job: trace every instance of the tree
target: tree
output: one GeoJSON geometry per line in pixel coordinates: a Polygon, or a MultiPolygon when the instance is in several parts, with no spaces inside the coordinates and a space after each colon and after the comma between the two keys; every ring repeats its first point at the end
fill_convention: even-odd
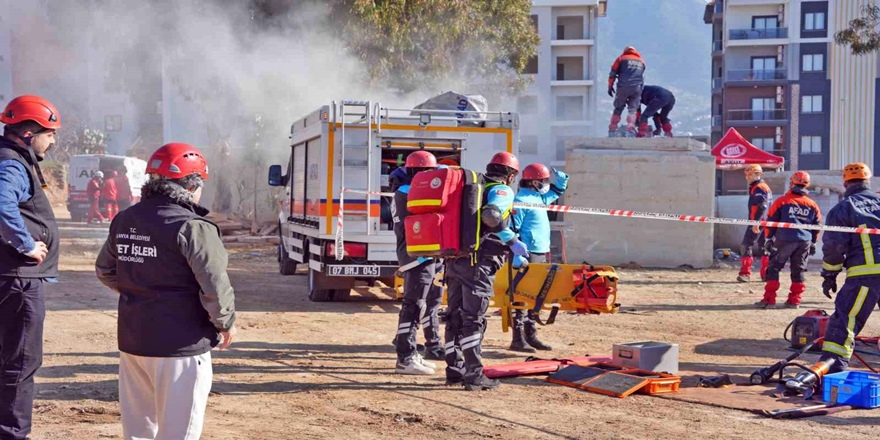
{"type": "Polygon", "coordinates": [[[869,53],[880,50],[880,33],[878,33],[878,26],[880,26],[880,6],[872,5],[865,5],[860,8],[863,15],[862,17],[851,20],[847,29],[840,31],[835,34],[835,42],[840,45],[849,45],[854,55],[860,55],[869,53]]]}
{"type": "Polygon", "coordinates": [[[50,158],[61,163],[68,163],[71,156],[83,154],[103,154],[106,152],[107,142],[109,137],[104,131],[91,128],[82,123],[74,123],[73,126],[66,127],[58,133],[59,137],[55,146],[49,153],[50,158]]]}
{"type": "Polygon", "coordinates": [[[522,90],[529,81],[522,74],[530,58],[535,56],[539,38],[530,18],[531,0],[492,0],[482,1],[460,0],[430,1],[400,0],[336,0],[333,11],[345,24],[345,42],[351,53],[363,60],[370,70],[372,83],[385,83],[402,92],[410,92],[428,84],[440,85],[456,79],[463,80],[468,84],[494,85],[510,94],[522,90]]]}

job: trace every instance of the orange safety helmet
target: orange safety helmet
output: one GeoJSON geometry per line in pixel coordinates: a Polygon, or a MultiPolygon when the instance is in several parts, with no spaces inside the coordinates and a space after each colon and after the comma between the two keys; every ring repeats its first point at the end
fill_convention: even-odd
{"type": "Polygon", "coordinates": [[[550,171],[545,165],[538,163],[534,163],[536,164],[531,164],[526,167],[525,168],[522,173],[522,180],[541,180],[550,178],[550,171]]]}
{"type": "Polygon", "coordinates": [[[512,169],[517,173],[520,171],[520,167],[519,160],[512,154],[508,152],[497,152],[491,159],[489,163],[491,164],[502,165],[512,169]]]}
{"type": "Polygon", "coordinates": [[[170,179],[180,179],[193,174],[199,174],[204,180],[208,180],[208,169],[207,162],[201,152],[196,148],[188,144],[182,143],[169,143],[156,150],[150,158],[147,165],[146,174],[157,174],[170,179]]]}
{"type": "Polygon", "coordinates": [[[793,185],[805,186],[809,186],[810,182],[810,175],[805,171],[797,171],[792,175],[789,182],[793,185]]]}
{"type": "Polygon", "coordinates": [[[22,95],[9,102],[0,117],[0,122],[7,125],[12,125],[27,121],[34,121],[46,130],[57,130],[61,128],[61,124],[56,107],[50,102],[42,97],[31,95],[22,95]]]}
{"type": "Polygon", "coordinates": [[[753,164],[748,166],[744,169],[744,174],[748,174],[759,173],[763,174],[763,170],[761,166],[757,164],[753,164]]]}
{"type": "Polygon", "coordinates": [[[419,150],[408,155],[405,162],[405,166],[408,168],[436,168],[438,164],[435,156],[431,153],[427,151],[419,150]]]}
{"type": "Polygon", "coordinates": [[[862,163],[852,163],[845,166],[843,170],[843,178],[844,182],[851,180],[866,180],[872,178],[872,171],[866,164],[862,163]]]}

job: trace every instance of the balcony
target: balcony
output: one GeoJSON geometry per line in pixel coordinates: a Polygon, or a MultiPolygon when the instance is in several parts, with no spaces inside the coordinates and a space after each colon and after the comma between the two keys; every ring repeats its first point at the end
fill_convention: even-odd
{"type": "Polygon", "coordinates": [[[723,82],[722,78],[718,77],[712,79],[712,89],[713,93],[720,93],[723,87],[723,82]]]}
{"type": "Polygon", "coordinates": [[[731,29],[729,32],[729,40],[751,40],[774,39],[784,39],[788,38],[788,28],[770,28],[768,29],[731,29]]]}
{"type": "Polygon", "coordinates": [[[722,0],[716,0],[713,9],[713,21],[718,22],[722,21],[724,9],[724,5],[722,0]]]}
{"type": "Polygon", "coordinates": [[[722,127],[722,117],[719,115],[713,115],[711,119],[711,125],[712,131],[721,131],[722,127]]]}
{"type": "Polygon", "coordinates": [[[743,110],[729,110],[727,114],[727,124],[730,126],[774,126],[787,125],[788,121],[786,109],[777,109],[759,110],[745,109],[743,110]]]}
{"type": "Polygon", "coordinates": [[[713,40],[713,46],[712,50],[713,52],[713,56],[720,56],[722,51],[723,51],[723,41],[719,40],[715,40],[714,42],[713,40]]]}
{"type": "Polygon", "coordinates": [[[782,68],[780,69],[736,69],[727,71],[726,80],[726,85],[729,86],[738,84],[747,86],[760,85],[778,85],[785,84],[787,79],[787,69],[782,68]]]}

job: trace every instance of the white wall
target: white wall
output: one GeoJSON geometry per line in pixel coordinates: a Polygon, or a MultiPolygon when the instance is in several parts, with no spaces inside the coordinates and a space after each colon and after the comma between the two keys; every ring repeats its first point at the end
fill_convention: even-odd
{"type": "MultiPolygon", "coordinates": [[[[774,16],[778,14],[778,5],[758,5],[746,7],[735,7],[731,3],[727,8],[724,18],[726,31],[733,29],[748,29],[752,28],[752,16],[774,16]]],[[[786,27],[789,15],[787,11],[785,17],[785,22],[779,27],[786,27]]]]}

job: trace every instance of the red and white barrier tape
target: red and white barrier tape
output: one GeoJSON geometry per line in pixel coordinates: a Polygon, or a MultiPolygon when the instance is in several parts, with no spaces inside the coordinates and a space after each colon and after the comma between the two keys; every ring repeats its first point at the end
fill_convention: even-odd
{"type": "Polygon", "coordinates": [[[514,208],[543,210],[557,212],[607,216],[648,219],[667,220],[700,223],[727,224],[749,226],[760,226],[778,228],[813,230],[851,233],[880,235],[880,229],[821,225],[812,225],[778,222],[708,217],[704,216],[682,215],[616,210],[558,205],[551,205],[514,203],[514,208]]]}

